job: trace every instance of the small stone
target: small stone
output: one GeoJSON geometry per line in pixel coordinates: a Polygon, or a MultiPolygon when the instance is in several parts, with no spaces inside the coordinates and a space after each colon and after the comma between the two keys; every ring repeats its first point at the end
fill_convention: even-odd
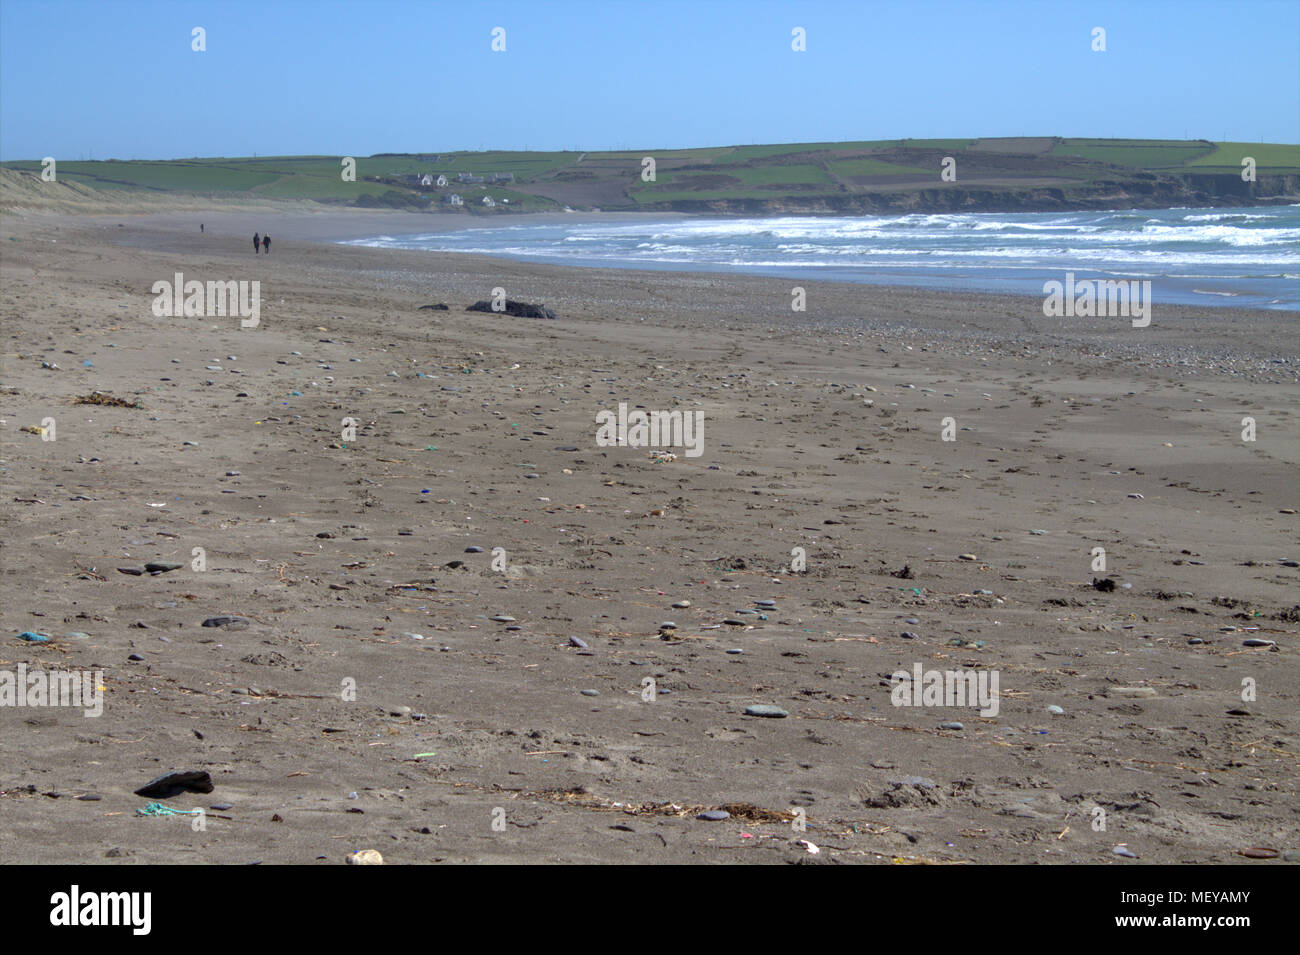
{"type": "Polygon", "coordinates": [[[218,627],[230,630],[243,630],[248,629],[250,625],[250,621],[245,618],[235,616],[224,615],[207,618],[203,621],[202,626],[211,628],[218,627]]]}
{"type": "Polygon", "coordinates": [[[142,576],[144,572],[144,568],[140,567],[118,567],[117,570],[121,573],[136,576],[142,576]]]}
{"type": "Polygon", "coordinates": [[[470,546],[465,549],[464,553],[483,553],[484,549],[479,546],[470,546]]]}
{"type": "Polygon", "coordinates": [[[146,660],[143,656],[137,653],[132,653],[126,658],[130,661],[139,662],[146,660]]]}
{"type": "Polygon", "coordinates": [[[915,625],[919,624],[919,619],[914,617],[910,617],[905,619],[904,623],[911,625],[915,625]]]}
{"type": "Polygon", "coordinates": [[[731,649],[727,649],[724,653],[735,655],[743,654],[743,649],[739,648],[733,648],[731,649]]]}
{"type": "Polygon", "coordinates": [[[1205,642],[1202,638],[1194,637],[1188,640],[1188,645],[1201,645],[1205,643],[1205,642]]]}
{"type": "Polygon", "coordinates": [[[674,609],[685,609],[691,607],[691,602],[688,600],[683,600],[675,602],[671,605],[674,609]]]}
{"type": "Polygon", "coordinates": [[[768,599],[754,601],[756,606],[768,609],[775,609],[777,605],[775,600],[768,599]]]}
{"type": "Polygon", "coordinates": [[[1280,565],[1282,566],[1291,568],[1300,567],[1300,562],[1292,559],[1284,559],[1279,561],[1280,565]]]}
{"type": "Polygon", "coordinates": [[[677,629],[677,624],[672,621],[665,621],[659,624],[659,630],[673,630],[677,629]]]}
{"type": "Polygon", "coordinates": [[[904,631],[900,633],[900,637],[904,639],[918,639],[917,635],[911,631],[904,631]]]}
{"type": "Polygon", "coordinates": [[[787,711],[775,705],[759,704],[746,706],[745,715],[768,718],[784,718],[788,716],[787,711]]]}
{"type": "Polygon", "coordinates": [[[1048,712],[1054,715],[1064,715],[1064,709],[1057,705],[1050,705],[1046,708],[1048,712]]]}
{"type": "Polygon", "coordinates": [[[1113,854],[1121,857],[1135,859],[1139,857],[1124,846],[1116,846],[1112,851],[1113,854]]]}
{"type": "Polygon", "coordinates": [[[580,691],[582,695],[590,697],[595,697],[600,695],[599,691],[594,689],[584,689],[580,691]]]}
{"type": "Polygon", "coordinates": [[[382,855],[378,850],[370,849],[355,852],[347,857],[347,863],[351,865],[384,865],[384,860],[382,855]]]}
{"type": "Polygon", "coordinates": [[[730,817],[729,811],[721,810],[707,810],[697,814],[696,819],[704,821],[724,821],[730,817]]]}
{"type": "Polygon", "coordinates": [[[219,803],[215,804],[212,804],[209,808],[215,811],[227,811],[233,808],[233,804],[227,803],[219,803]]]}
{"type": "Polygon", "coordinates": [[[964,730],[964,724],[958,721],[950,721],[940,724],[939,728],[945,730],[950,730],[959,731],[964,730]]]}
{"type": "Polygon", "coordinates": [[[1274,641],[1258,638],[1249,638],[1243,641],[1243,646],[1248,647],[1270,647],[1275,645],[1274,641]]]}
{"type": "Polygon", "coordinates": [[[957,556],[960,560],[967,561],[975,561],[978,559],[976,555],[972,554],[961,554],[957,556]]]}
{"type": "Polygon", "coordinates": [[[78,800],[83,801],[101,801],[103,797],[101,795],[93,793],[88,793],[77,797],[78,800]]]}
{"type": "Polygon", "coordinates": [[[512,616],[504,614],[493,615],[490,619],[494,622],[505,623],[511,623],[515,622],[515,618],[512,616]]]}
{"type": "Polygon", "coordinates": [[[144,569],[152,573],[164,573],[178,569],[185,566],[181,563],[162,561],[148,562],[144,569]]]}
{"type": "Polygon", "coordinates": [[[1134,687],[1112,686],[1107,688],[1106,693],[1109,696],[1125,698],[1155,698],[1157,694],[1155,689],[1150,687],[1134,687]]]}
{"type": "Polygon", "coordinates": [[[1048,531],[1041,529],[1032,529],[1028,532],[1032,535],[1039,536],[1047,535],[1048,531]]]}
{"type": "Polygon", "coordinates": [[[1131,499],[1144,500],[1143,494],[1137,493],[1131,493],[1126,496],[1131,499]]]}
{"type": "Polygon", "coordinates": [[[568,646],[584,649],[590,648],[587,642],[581,638],[576,636],[570,636],[568,639],[568,646]]]}

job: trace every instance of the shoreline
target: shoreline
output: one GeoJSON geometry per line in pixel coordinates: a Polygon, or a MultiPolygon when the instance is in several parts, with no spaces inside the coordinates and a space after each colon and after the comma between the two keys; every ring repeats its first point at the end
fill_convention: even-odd
{"type": "MultiPolygon", "coordinates": [[[[398,249],[361,244],[360,240],[387,235],[423,235],[431,231],[423,228],[407,230],[417,213],[360,211],[269,214],[253,210],[236,209],[205,212],[153,212],[132,214],[32,213],[10,217],[14,222],[47,223],[56,227],[114,230],[130,222],[132,240],[144,248],[163,250],[176,241],[189,252],[198,248],[196,226],[202,221],[207,228],[206,236],[243,240],[254,231],[266,231],[269,220],[290,233],[295,241],[416,256],[456,256],[472,261],[501,261],[524,267],[542,267],[608,274],[615,278],[634,274],[694,276],[698,279],[761,279],[873,289],[896,294],[915,293],[975,297],[993,307],[1000,298],[1018,302],[1017,312],[1033,302],[1041,317],[1042,294],[972,288],[945,288],[940,285],[859,280],[829,276],[794,275],[777,271],[740,271],[723,268],[688,269],[585,264],[552,261],[545,257],[523,257],[415,249],[398,249]]],[[[616,221],[639,222],[702,218],[685,214],[605,213],[597,217],[568,214],[508,214],[497,217],[505,226],[616,221]]],[[[1223,311],[1300,318],[1300,310],[1280,306],[1241,304],[1216,301],[1203,303],[1155,303],[1161,310],[1193,315],[1223,311]]],[[[444,232],[454,232],[486,227],[481,221],[463,221],[444,232]]],[[[1075,269],[1079,276],[1096,270],[1075,269]]],[[[1099,319],[1103,323],[1127,319],[1099,319]]]]}

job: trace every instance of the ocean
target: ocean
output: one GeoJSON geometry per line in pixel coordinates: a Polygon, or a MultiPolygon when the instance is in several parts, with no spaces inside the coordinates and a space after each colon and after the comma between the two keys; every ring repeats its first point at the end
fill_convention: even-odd
{"type": "Polygon", "coordinates": [[[749,273],[785,277],[1043,296],[1045,281],[1061,281],[1068,270],[1080,279],[1150,280],[1153,304],[1212,305],[1270,309],[1300,309],[1300,206],[1032,213],[911,214],[903,216],[639,219],[602,222],[574,214],[573,222],[529,224],[526,220],[450,231],[351,240],[349,244],[493,255],[574,266],[749,273]]]}

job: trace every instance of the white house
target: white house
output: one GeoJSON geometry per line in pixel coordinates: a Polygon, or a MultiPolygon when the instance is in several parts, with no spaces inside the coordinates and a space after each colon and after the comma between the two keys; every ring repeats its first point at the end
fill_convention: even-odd
{"type": "Polygon", "coordinates": [[[436,186],[440,188],[448,185],[448,181],[446,176],[440,174],[436,180],[436,186]]]}
{"type": "Polygon", "coordinates": [[[432,175],[426,174],[421,177],[419,181],[421,186],[431,186],[433,183],[432,175]]]}
{"type": "Polygon", "coordinates": [[[463,206],[463,200],[461,196],[457,194],[451,194],[446,197],[444,201],[448,204],[454,206],[463,206]]]}
{"type": "Polygon", "coordinates": [[[485,195],[482,200],[483,205],[490,207],[494,207],[496,204],[494,199],[490,196],[485,195]]]}

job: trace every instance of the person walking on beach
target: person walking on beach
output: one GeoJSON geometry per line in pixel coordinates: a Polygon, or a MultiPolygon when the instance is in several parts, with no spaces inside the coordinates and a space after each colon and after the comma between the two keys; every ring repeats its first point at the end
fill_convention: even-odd
{"type": "Polygon", "coordinates": [[[204,225],[205,224],[201,223],[200,228],[201,233],[205,232],[204,231],[204,225]]]}
{"type": "Polygon", "coordinates": [[[256,255],[260,250],[260,234],[255,232],[253,239],[254,250],[256,255]]]}
{"type": "Polygon", "coordinates": [[[269,250],[271,242],[269,235],[263,235],[262,243],[265,254],[269,255],[269,250]]]}

